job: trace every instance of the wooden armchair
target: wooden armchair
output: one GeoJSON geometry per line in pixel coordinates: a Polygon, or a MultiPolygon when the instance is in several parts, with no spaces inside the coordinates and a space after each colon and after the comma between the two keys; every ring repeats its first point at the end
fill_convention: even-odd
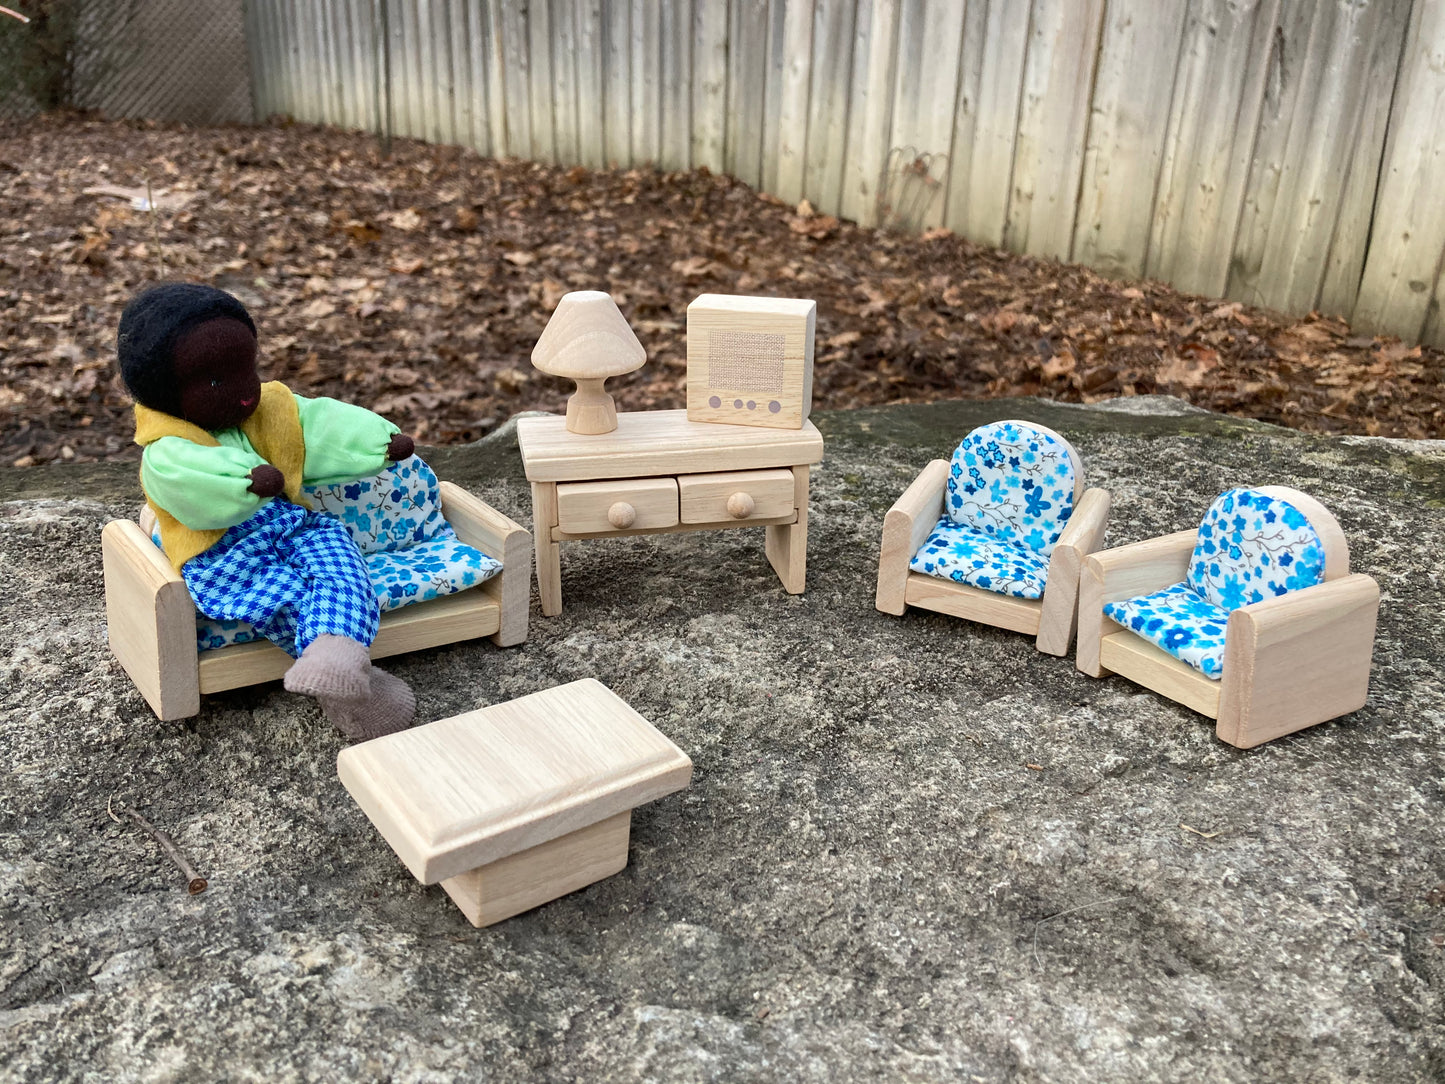
{"type": "Polygon", "coordinates": [[[1093,554],[1085,559],[1080,591],[1077,669],[1096,678],[1115,672],[1215,720],[1219,739],[1245,749],[1361,708],[1366,700],[1379,597],[1377,582],[1367,575],[1350,574],[1348,547],[1337,521],[1321,504],[1302,492],[1283,487],[1232,490],[1215,501],[1200,527],[1093,554]]]}
{"type": "Polygon", "coordinates": [[[875,606],[882,612],[900,615],[911,605],[1035,636],[1038,650],[1060,656],[1067,655],[1074,635],[1079,577],[1083,557],[1103,544],[1111,504],[1105,489],[1085,489],[1082,466],[1071,444],[1052,430],[1028,422],[1006,421],[977,428],[961,442],[951,461],[932,460],[884,517],[875,606]]]}
{"type": "MultiPolygon", "coordinates": [[[[151,537],[152,518],[147,508],[141,522],[111,521],[102,532],[108,639],[112,651],[157,716],[163,720],[183,719],[200,712],[200,695],[280,679],[294,660],[264,638],[200,651],[198,645],[198,615],[184,581],[151,537]]],[[[530,532],[455,484],[439,482],[440,515],[453,530],[457,540],[501,562],[501,570],[474,587],[384,612],[371,651],[373,659],[484,636],[503,647],[522,643],[527,637],[532,545],[530,532]]]]}

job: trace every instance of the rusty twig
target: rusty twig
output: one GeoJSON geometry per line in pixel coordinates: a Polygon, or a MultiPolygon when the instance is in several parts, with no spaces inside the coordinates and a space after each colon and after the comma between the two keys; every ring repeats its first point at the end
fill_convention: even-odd
{"type": "MultiPolygon", "coordinates": [[[[175,862],[187,879],[187,889],[189,894],[194,895],[206,890],[208,883],[206,878],[197,873],[169,835],[158,829],[147,819],[135,810],[122,805],[122,811],[133,819],[137,825],[151,836],[168,856],[175,862]]],[[[107,810],[113,820],[120,821],[108,799],[107,810]]]]}

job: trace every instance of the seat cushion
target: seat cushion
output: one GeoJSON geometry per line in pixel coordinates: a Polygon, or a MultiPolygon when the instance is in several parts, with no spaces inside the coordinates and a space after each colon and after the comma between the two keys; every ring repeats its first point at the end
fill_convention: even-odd
{"type": "Polygon", "coordinates": [[[1321,537],[1302,512],[1282,497],[1243,487],[1223,493],[1206,511],[1185,580],[1197,593],[1227,611],[1324,582],[1325,555],[1321,537]]]}
{"type": "Polygon", "coordinates": [[[1184,581],[1159,592],[1127,600],[1107,603],[1102,610],[1105,615],[1212,679],[1217,680],[1221,678],[1228,612],[1197,593],[1184,581]]]}
{"type": "Polygon", "coordinates": [[[1003,541],[968,526],[961,525],[944,516],[940,519],[933,532],[911,560],[910,570],[1017,598],[1038,599],[1042,597],[1047,582],[1048,560],[1033,550],[1011,542],[1003,541]]]}
{"type": "Polygon", "coordinates": [[[444,530],[431,540],[408,548],[364,555],[365,563],[383,613],[411,603],[426,601],[478,585],[501,571],[500,562],[459,540],[449,525],[443,524],[444,530]]]}
{"type": "Polygon", "coordinates": [[[955,523],[975,529],[998,540],[1027,547],[1047,559],[1071,517],[1080,468],[1072,448],[1058,435],[1023,422],[1005,421],[979,427],[967,435],[953,454],[944,505],[947,516],[955,523]]]}

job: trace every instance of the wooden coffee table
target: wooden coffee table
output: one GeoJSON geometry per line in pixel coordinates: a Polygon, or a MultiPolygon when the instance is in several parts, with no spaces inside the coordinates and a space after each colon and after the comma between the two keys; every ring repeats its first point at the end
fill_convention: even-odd
{"type": "Polygon", "coordinates": [[[337,756],[341,781],[414,876],[424,884],[440,883],[474,926],[487,926],[610,876],[626,867],[631,812],[634,807],[689,785],[692,761],[631,707],[595,679],[586,679],[349,747],[337,756]]]}
{"type": "Polygon", "coordinates": [[[809,469],[823,454],[822,436],[810,421],[798,431],[689,421],[685,410],[619,413],[617,430],[597,436],[568,432],[563,416],[519,418],[518,437],[526,475],[532,484],[537,573],[542,612],[549,617],[561,613],[560,543],[567,540],[764,526],[766,556],[789,594],[802,593],[805,584],[809,469]]]}

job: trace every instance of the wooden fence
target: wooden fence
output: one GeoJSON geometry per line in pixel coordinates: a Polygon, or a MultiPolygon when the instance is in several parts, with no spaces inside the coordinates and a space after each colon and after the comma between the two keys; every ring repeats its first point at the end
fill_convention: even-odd
{"type": "Polygon", "coordinates": [[[777,196],[858,221],[916,229],[944,226],[979,242],[1090,265],[1115,276],[1161,278],[1185,290],[1300,312],[1316,309],[1348,317],[1357,328],[1445,345],[1440,309],[1445,221],[1445,0],[247,0],[247,29],[257,116],[282,113],[304,120],[384,131],[475,147],[482,153],[588,166],[648,164],[726,172],[777,196]]]}

